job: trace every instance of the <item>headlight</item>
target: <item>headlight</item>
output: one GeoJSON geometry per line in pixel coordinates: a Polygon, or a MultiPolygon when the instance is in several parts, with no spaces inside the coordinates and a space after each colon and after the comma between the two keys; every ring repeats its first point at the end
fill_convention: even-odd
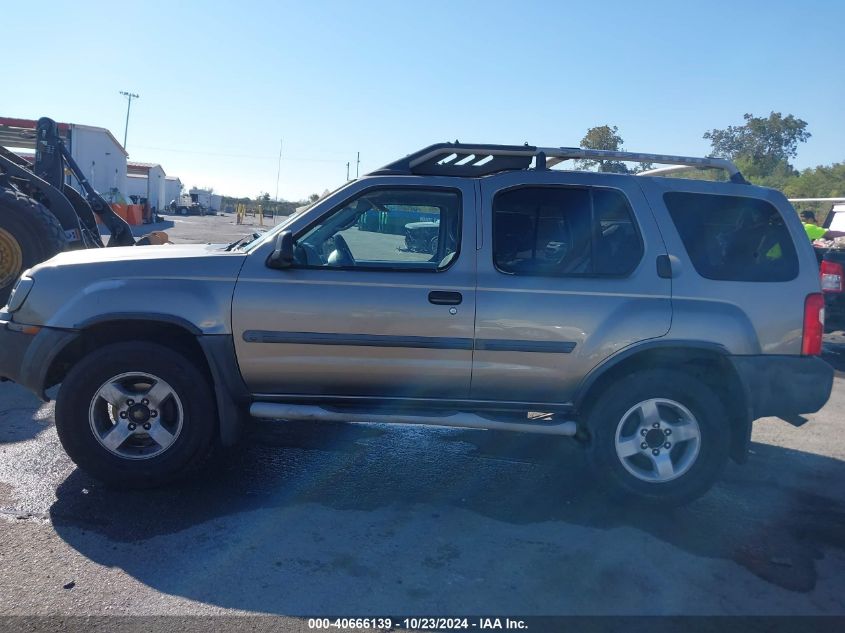
{"type": "Polygon", "coordinates": [[[14,286],[9,297],[7,305],[9,312],[14,312],[22,306],[31,290],[34,285],[34,280],[28,277],[21,277],[14,286]]]}

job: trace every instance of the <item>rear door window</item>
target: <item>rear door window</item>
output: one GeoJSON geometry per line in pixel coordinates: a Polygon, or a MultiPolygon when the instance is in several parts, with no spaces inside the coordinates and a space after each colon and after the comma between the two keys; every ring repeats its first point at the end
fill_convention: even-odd
{"type": "Polygon", "coordinates": [[[778,282],[793,280],[798,275],[798,259],[792,239],[782,217],[775,207],[766,201],[749,197],[679,192],[664,193],[664,201],[695,270],[704,278],[722,281],[778,282]]]}
{"type": "Polygon", "coordinates": [[[499,192],[493,200],[493,252],[495,265],[499,271],[511,274],[541,276],[628,276],[642,259],[643,247],[628,200],[621,192],[612,189],[571,187],[520,187],[499,192]]]}

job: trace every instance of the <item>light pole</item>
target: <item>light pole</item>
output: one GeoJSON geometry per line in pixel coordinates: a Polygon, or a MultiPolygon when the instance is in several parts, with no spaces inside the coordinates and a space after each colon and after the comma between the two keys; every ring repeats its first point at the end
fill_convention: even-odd
{"type": "Polygon", "coordinates": [[[126,144],[127,138],[129,117],[131,105],[132,98],[139,98],[140,95],[124,91],[120,91],[120,94],[128,98],[127,109],[124,136],[123,148],[126,149],[126,144]]]}

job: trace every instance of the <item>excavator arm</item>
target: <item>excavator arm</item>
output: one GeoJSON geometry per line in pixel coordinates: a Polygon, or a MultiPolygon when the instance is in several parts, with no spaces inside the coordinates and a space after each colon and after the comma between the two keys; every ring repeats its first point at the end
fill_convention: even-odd
{"type": "Polygon", "coordinates": [[[108,229],[111,235],[107,246],[123,246],[134,245],[135,241],[128,223],[115,213],[110,206],[92,186],[70,153],[59,133],[56,122],[46,117],[38,119],[36,130],[36,152],[33,173],[63,193],[72,204],[81,223],[88,232],[99,235],[93,213],[96,214],[108,229]],[[76,178],[82,191],[78,192],[64,183],[65,168],[76,178]]]}

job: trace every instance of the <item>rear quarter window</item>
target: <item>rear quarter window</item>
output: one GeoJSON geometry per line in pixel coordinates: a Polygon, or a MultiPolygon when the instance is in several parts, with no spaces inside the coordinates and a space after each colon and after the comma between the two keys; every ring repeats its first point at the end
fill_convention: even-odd
{"type": "Polygon", "coordinates": [[[664,201],[694,268],[704,278],[721,281],[782,282],[794,279],[798,273],[798,261],[793,241],[778,210],[767,201],[749,197],[679,192],[664,193],[664,201]]]}

